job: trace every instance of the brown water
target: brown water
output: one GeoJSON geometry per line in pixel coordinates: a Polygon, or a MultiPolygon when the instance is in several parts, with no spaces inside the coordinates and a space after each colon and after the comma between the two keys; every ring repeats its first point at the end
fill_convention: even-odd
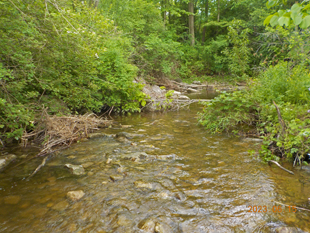
{"type": "MultiPolygon", "coordinates": [[[[291,175],[274,166],[270,167],[262,162],[259,157],[249,155],[248,150],[258,150],[260,146],[258,142],[227,135],[210,135],[201,127],[197,125],[196,113],[201,107],[194,104],[190,110],[162,113],[149,113],[115,118],[122,126],[101,131],[106,134],[77,144],[48,160],[47,164],[35,175],[28,180],[27,178],[41,162],[41,159],[32,160],[13,169],[9,168],[0,174],[0,232],[154,232],[154,223],[158,232],[182,232],[186,233],[203,232],[275,232],[281,232],[281,227],[293,227],[290,232],[310,232],[309,212],[301,210],[294,213],[292,208],[282,205],[282,213],[273,213],[273,206],[279,206],[276,202],[310,209],[308,202],[310,196],[309,169],[298,170],[286,165],[288,169],[294,170],[295,176],[291,175]],[[68,163],[73,164],[84,164],[86,175],[72,175],[63,165],[68,163]],[[74,203],[66,197],[67,191],[84,190],[85,196],[74,203]],[[265,206],[266,212],[249,212],[250,206],[265,206]],[[128,140],[123,137],[114,138],[113,135],[120,132],[130,133],[128,140]],[[152,229],[148,231],[139,230],[147,225],[152,229]],[[144,156],[136,157],[141,152],[145,152],[144,156]]],[[[16,155],[33,154],[31,150],[16,150],[16,155]]]]}

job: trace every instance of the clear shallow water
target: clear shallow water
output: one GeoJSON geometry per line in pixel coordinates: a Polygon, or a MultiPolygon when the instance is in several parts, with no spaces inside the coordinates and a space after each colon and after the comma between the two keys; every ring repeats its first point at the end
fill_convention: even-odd
{"type": "MultiPolygon", "coordinates": [[[[76,144],[52,158],[47,163],[38,173],[28,180],[26,179],[41,162],[41,159],[31,161],[0,173],[0,232],[142,232],[140,229],[144,222],[148,220],[158,223],[168,232],[273,232],[280,227],[297,227],[299,232],[310,232],[309,211],[299,211],[295,213],[288,207],[282,206],[282,213],[273,213],[273,206],[279,206],[274,201],[290,205],[294,205],[310,209],[308,202],[310,196],[309,177],[307,170],[295,170],[295,177],[275,167],[264,164],[256,156],[250,157],[247,150],[258,150],[260,146],[258,142],[226,135],[210,135],[201,127],[197,125],[196,113],[201,107],[194,104],[190,110],[162,113],[146,113],[124,117],[114,117],[120,126],[102,131],[105,135],[76,144]],[[63,165],[68,163],[84,165],[86,174],[81,176],[72,175],[63,165]],[[81,200],[73,202],[66,197],[67,191],[82,190],[86,193],[81,200]],[[266,206],[267,213],[249,212],[250,206],[266,206]],[[148,157],[137,159],[132,155],[136,152],[146,152],[148,157]],[[119,132],[131,133],[130,138],[114,137],[119,132]],[[119,177],[119,180],[112,181],[113,177],[119,177]]],[[[31,151],[20,151],[15,151],[16,155],[31,154],[31,151]]],[[[294,169],[287,165],[290,170],[294,169]]]]}

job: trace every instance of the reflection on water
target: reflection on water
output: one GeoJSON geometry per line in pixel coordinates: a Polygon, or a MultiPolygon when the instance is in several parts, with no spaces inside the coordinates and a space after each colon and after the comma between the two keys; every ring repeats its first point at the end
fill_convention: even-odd
{"type": "Polygon", "coordinates": [[[26,179],[41,162],[40,160],[33,160],[0,174],[0,232],[182,232],[186,233],[199,232],[275,232],[310,232],[309,220],[310,212],[304,211],[293,212],[289,207],[282,206],[282,213],[273,213],[273,207],[277,205],[274,201],[306,208],[310,208],[307,200],[310,194],[309,181],[307,170],[295,171],[297,175],[293,176],[275,167],[270,167],[260,162],[259,158],[249,156],[247,150],[258,150],[260,146],[257,142],[225,135],[210,135],[204,129],[197,125],[196,113],[202,106],[194,105],[191,110],[163,113],[148,113],[116,118],[121,126],[103,130],[105,134],[75,145],[49,160],[46,165],[30,180],[26,179]],[[84,165],[85,175],[72,175],[64,164],[84,165]],[[83,190],[86,195],[78,201],[73,202],[66,195],[68,191],[83,190]],[[250,206],[265,206],[266,212],[249,212],[250,206]]]}

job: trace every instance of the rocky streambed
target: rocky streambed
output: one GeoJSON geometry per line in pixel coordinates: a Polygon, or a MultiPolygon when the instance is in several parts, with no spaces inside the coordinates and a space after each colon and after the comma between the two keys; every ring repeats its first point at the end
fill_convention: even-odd
{"type": "MultiPolygon", "coordinates": [[[[288,207],[278,203],[310,209],[308,202],[310,191],[307,169],[295,170],[295,177],[280,169],[263,164],[258,157],[249,155],[248,150],[259,150],[260,141],[224,135],[210,135],[197,124],[196,113],[202,107],[195,103],[190,109],[176,112],[153,112],[115,118],[119,125],[94,134],[89,139],[79,143],[49,159],[36,175],[27,179],[43,159],[38,159],[19,165],[13,162],[0,175],[0,232],[149,232],[163,233],[178,232],[182,233],[205,232],[310,232],[309,212],[299,210],[294,212],[288,207]],[[254,211],[253,206],[265,206],[266,211],[254,211]],[[282,206],[282,211],[275,211],[274,206],[282,206]]],[[[22,156],[31,156],[32,150],[23,151],[12,151],[18,158],[22,156]]],[[[200,98],[208,98],[205,94],[200,98]]]]}

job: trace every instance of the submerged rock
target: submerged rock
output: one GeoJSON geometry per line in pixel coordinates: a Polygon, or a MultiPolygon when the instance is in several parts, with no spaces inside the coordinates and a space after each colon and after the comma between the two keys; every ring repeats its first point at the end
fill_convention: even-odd
{"type": "Polygon", "coordinates": [[[119,180],[123,180],[124,176],[123,178],[123,175],[111,175],[110,178],[113,182],[115,182],[119,180]]]}
{"type": "Polygon", "coordinates": [[[137,162],[141,160],[147,159],[150,156],[146,153],[144,152],[134,152],[136,153],[124,154],[123,154],[119,156],[123,159],[127,159],[137,162]]]}
{"type": "Polygon", "coordinates": [[[160,192],[157,196],[162,199],[169,199],[173,198],[170,196],[170,192],[165,190],[165,191],[160,192]]]}
{"type": "Polygon", "coordinates": [[[82,164],[83,168],[87,168],[95,164],[92,162],[87,162],[82,164]]]}
{"type": "Polygon", "coordinates": [[[155,233],[173,233],[173,231],[170,226],[164,223],[156,222],[154,230],[155,230],[155,233]]]}
{"type": "Polygon", "coordinates": [[[111,157],[110,159],[109,157],[106,162],[106,164],[110,164],[112,161],[111,157]]]}
{"type": "Polygon", "coordinates": [[[115,135],[115,136],[117,139],[120,138],[124,138],[131,139],[132,137],[130,133],[124,132],[120,132],[115,135]]]}
{"type": "Polygon", "coordinates": [[[138,224],[138,228],[142,230],[146,233],[154,233],[155,229],[155,223],[153,219],[152,218],[148,218],[148,219],[143,220],[138,224]]]}
{"type": "Polygon", "coordinates": [[[151,217],[141,221],[138,225],[138,228],[142,230],[143,232],[148,233],[172,233],[174,232],[171,227],[167,224],[158,220],[153,217],[151,217]]]}
{"type": "Polygon", "coordinates": [[[173,182],[174,181],[172,181],[168,179],[164,179],[160,181],[161,185],[170,190],[172,190],[176,188],[173,182]]]}
{"type": "Polygon", "coordinates": [[[298,228],[292,227],[277,227],[275,230],[276,233],[297,233],[300,232],[296,229],[298,228]]]}
{"type": "Polygon", "coordinates": [[[181,192],[179,192],[174,195],[174,196],[177,200],[181,201],[185,201],[187,199],[185,194],[181,192]]]}
{"type": "Polygon", "coordinates": [[[77,190],[79,191],[71,191],[67,193],[67,197],[73,201],[77,201],[81,199],[85,194],[82,190],[77,190]]]}
{"type": "Polygon", "coordinates": [[[77,228],[76,224],[72,223],[71,223],[68,230],[70,231],[68,232],[74,232],[78,229],[77,228]]]}
{"type": "Polygon", "coordinates": [[[163,188],[160,184],[156,183],[152,183],[139,180],[134,182],[135,187],[141,189],[143,191],[162,191],[163,189],[163,188]]]}
{"type": "Polygon", "coordinates": [[[131,220],[130,215],[126,214],[121,214],[117,216],[117,224],[120,226],[130,226],[132,223],[132,218],[131,220]]]}
{"type": "Polygon", "coordinates": [[[138,188],[152,190],[154,189],[154,187],[152,183],[148,183],[143,181],[135,181],[134,184],[136,188],[138,188]]]}
{"type": "Polygon", "coordinates": [[[174,160],[176,156],[175,154],[170,154],[168,155],[157,155],[157,159],[162,160],[174,160]]]}
{"type": "Polygon", "coordinates": [[[102,138],[107,136],[107,134],[103,133],[90,133],[92,134],[88,134],[88,138],[90,139],[97,138],[102,138]]]}
{"type": "Polygon", "coordinates": [[[13,205],[18,204],[21,199],[21,196],[15,195],[10,196],[4,197],[4,203],[7,204],[13,205]]]}
{"type": "Polygon", "coordinates": [[[85,173],[85,171],[82,165],[75,165],[69,164],[65,164],[65,167],[69,168],[72,174],[77,175],[84,175],[85,173]]]}
{"type": "Polygon", "coordinates": [[[61,211],[66,210],[64,209],[68,208],[69,204],[67,201],[62,201],[58,203],[57,204],[52,206],[51,208],[54,210],[61,211]]]}
{"type": "Polygon", "coordinates": [[[7,155],[3,157],[0,158],[0,170],[1,170],[7,166],[14,160],[18,157],[17,156],[13,154],[8,154],[10,155],[7,155]]]}

